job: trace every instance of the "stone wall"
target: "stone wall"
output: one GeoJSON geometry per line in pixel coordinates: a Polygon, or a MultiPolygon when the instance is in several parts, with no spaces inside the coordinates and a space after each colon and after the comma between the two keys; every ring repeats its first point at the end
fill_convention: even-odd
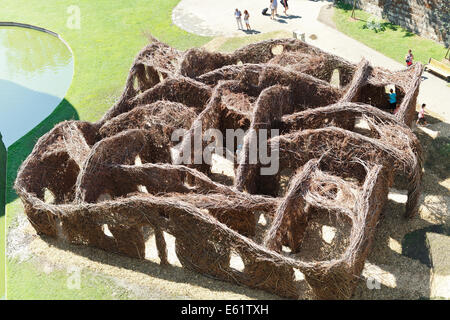
{"type": "MultiPolygon", "coordinates": [[[[386,19],[395,24],[404,27],[409,30],[420,35],[448,45],[450,36],[449,24],[450,22],[450,0],[357,0],[357,7],[379,17],[386,19]]],[[[344,3],[353,4],[353,0],[343,0],[344,3]]]]}

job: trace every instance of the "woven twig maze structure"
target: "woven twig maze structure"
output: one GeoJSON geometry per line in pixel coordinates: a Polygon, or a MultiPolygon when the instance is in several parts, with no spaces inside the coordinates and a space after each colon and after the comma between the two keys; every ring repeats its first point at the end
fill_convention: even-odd
{"type": "MultiPolygon", "coordinates": [[[[68,121],[61,123],[39,139],[32,153],[21,166],[15,186],[29,220],[38,233],[78,244],[93,246],[139,259],[145,259],[145,227],[153,229],[161,264],[168,264],[165,232],[175,237],[176,256],[184,267],[218,279],[268,291],[287,298],[305,297],[304,289],[318,299],[341,299],[351,297],[372,244],[376,226],[394,180],[399,176],[409,192],[404,215],[411,217],[417,213],[422,174],[421,146],[409,127],[413,118],[423,68],[419,63],[406,70],[392,73],[372,66],[365,60],[356,65],[297,40],[283,39],[252,44],[230,54],[212,53],[197,48],[181,52],[155,40],[139,53],[130,71],[124,92],[116,104],[96,123],[68,121]],[[242,129],[246,131],[239,161],[235,160],[234,175],[228,183],[220,183],[209,164],[175,164],[180,154],[173,154],[174,144],[169,137],[178,128],[186,129],[182,144],[189,144],[196,129],[242,129]],[[279,135],[271,136],[267,142],[267,150],[277,150],[280,170],[274,175],[261,175],[262,163],[249,164],[249,150],[255,135],[262,129],[279,129],[279,135]],[[385,85],[395,85],[400,107],[395,116],[379,109],[387,103],[385,85]],[[337,235],[331,242],[322,240],[323,227],[332,225],[337,235]],[[240,256],[243,265],[240,270],[229,265],[231,257],[240,256]],[[340,86],[331,86],[330,81],[338,69],[340,86]],[[366,131],[354,125],[361,119],[368,125],[366,131]],[[43,198],[48,189],[55,199],[50,203],[43,198]]],[[[237,148],[226,152],[235,155],[237,148]]]]}

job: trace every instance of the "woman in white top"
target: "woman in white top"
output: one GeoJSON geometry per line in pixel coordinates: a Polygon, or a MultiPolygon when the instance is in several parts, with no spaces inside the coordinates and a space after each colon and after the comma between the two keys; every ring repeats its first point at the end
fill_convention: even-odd
{"type": "Polygon", "coordinates": [[[247,10],[244,10],[244,21],[246,25],[247,30],[251,30],[251,28],[249,24],[249,14],[247,10]]]}

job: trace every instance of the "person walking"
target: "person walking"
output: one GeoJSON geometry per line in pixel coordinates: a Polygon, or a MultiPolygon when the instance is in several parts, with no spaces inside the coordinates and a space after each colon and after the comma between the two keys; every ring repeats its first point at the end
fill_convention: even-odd
{"type": "Polygon", "coordinates": [[[410,49],[409,48],[408,53],[405,59],[406,59],[406,63],[407,67],[410,67],[413,63],[414,57],[412,53],[412,50],[410,49]]]}
{"type": "Polygon", "coordinates": [[[276,0],[270,0],[271,17],[272,20],[276,19],[275,18],[276,2],[276,0]]]}
{"type": "Polygon", "coordinates": [[[246,25],[246,27],[248,31],[252,29],[251,28],[249,22],[249,18],[250,16],[248,11],[246,10],[244,10],[244,22],[246,25]]]}
{"type": "Polygon", "coordinates": [[[242,14],[240,10],[236,8],[236,9],[234,14],[237,22],[238,28],[238,29],[242,30],[243,28],[242,21],[241,16],[242,18],[242,14]]]}
{"type": "Polygon", "coordinates": [[[288,0],[280,0],[280,1],[284,8],[284,13],[287,17],[288,16],[287,11],[289,9],[288,6],[288,0]]]}

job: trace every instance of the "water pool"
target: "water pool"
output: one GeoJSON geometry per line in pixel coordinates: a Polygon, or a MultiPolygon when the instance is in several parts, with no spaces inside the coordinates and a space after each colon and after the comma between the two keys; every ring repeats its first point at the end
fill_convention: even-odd
{"type": "Polygon", "coordinates": [[[74,62],[72,53],[69,47],[58,37],[45,32],[23,27],[0,26],[0,130],[5,147],[9,146],[28,132],[48,116],[63,99],[71,83],[74,69],[74,62]]]}

